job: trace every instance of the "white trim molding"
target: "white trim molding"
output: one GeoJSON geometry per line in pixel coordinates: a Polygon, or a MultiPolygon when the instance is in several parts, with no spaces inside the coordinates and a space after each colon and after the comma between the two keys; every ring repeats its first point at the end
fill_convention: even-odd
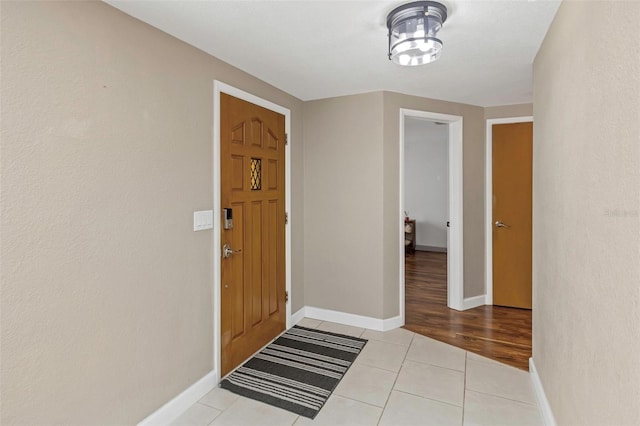
{"type": "Polygon", "coordinates": [[[421,251],[438,252],[447,253],[447,248],[445,247],[426,246],[422,245],[416,245],[415,250],[417,251],[421,251]]]}
{"type": "Polygon", "coordinates": [[[486,296],[484,294],[482,295],[466,298],[464,298],[463,303],[463,310],[471,309],[476,307],[485,305],[486,300],[486,296]]]}
{"type": "Polygon", "coordinates": [[[295,325],[302,320],[305,316],[305,307],[302,307],[302,308],[295,312],[291,317],[291,326],[295,325]]]}
{"type": "Polygon", "coordinates": [[[138,423],[138,426],[149,426],[166,425],[172,422],[210,391],[216,387],[219,379],[215,370],[213,370],[207,374],[154,412],[138,423]]]}
{"type": "Polygon", "coordinates": [[[220,221],[221,213],[220,198],[221,194],[220,163],[220,122],[220,93],[225,93],[278,113],[285,116],[285,131],[288,136],[288,142],[285,146],[285,211],[289,213],[288,223],[285,227],[285,270],[286,290],[289,295],[290,302],[286,304],[286,328],[290,328],[292,324],[291,319],[291,303],[292,298],[291,283],[291,230],[292,224],[295,219],[291,214],[291,166],[290,162],[291,132],[291,113],[289,109],[214,79],[213,108],[213,211],[214,218],[213,241],[213,262],[214,292],[213,310],[214,352],[213,350],[215,371],[221,371],[220,356],[221,352],[220,319],[220,297],[221,246],[220,221]]]}
{"type": "MultiPolygon", "coordinates": [[[[400,116],[399,125],[399,170],[400,176],[399,183],[399,218],[404,217],[404,147],[405,143],[404,138],[405,119],[409,117],[418,118],[448,123],[449,133],[449,214],[447,270],[447,307],[460,311],[464,310],[463,291],[463,197],[463,117],[459,116],[401,108],[399,112],[400,116]]],[[[404,325],[405,313],[404,225],[400,219],[398,222],[400,275],[399,280],[399,297],[401,325],[404,325]]]]}
{"type": "Polygon", "coordinates": [[[529,367],[530,375],[541,414],[545,426],[556,426],[555,418],[545,392],[543,386],[532,357],[529,360],[529,367]]]}
{"type": "Polygon", "coordinates": [[[295,313],[297,321],[305,317],[318,320],[332,322],[356,327],[365,328],[377,331],[388,331],[400,327],[404,325],[399,315],[388,319],[380,319],[343,312],[314,307],[306,306],[295,313]]]}
{"type": "Polygon", "coordinates": [[[492,237],[493,233],[493,204],[492,181],[492,126],[495,124],[507,124],[514,123],[533,122],[533,116],[490,119],[486,119],[485,153],[485,281],[486,305],[493,305],[493,241],[492,237]]]}

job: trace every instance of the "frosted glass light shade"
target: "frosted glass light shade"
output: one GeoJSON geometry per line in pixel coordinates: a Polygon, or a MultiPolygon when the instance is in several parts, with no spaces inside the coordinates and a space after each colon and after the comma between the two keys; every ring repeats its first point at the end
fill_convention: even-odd
{"type": "Polygon", "coordinates": [[[446,20],[447,14],[446,7],[439,3],[431,1],[418,1],[401,6],[393,10],[387,17],[387,21],[389,44],[388,56],[394,63],[405,66],[411,66],[422,65],[437,60],[440,56],[443,44],[437,36],[442,27],[442,23],[446,20]]]}

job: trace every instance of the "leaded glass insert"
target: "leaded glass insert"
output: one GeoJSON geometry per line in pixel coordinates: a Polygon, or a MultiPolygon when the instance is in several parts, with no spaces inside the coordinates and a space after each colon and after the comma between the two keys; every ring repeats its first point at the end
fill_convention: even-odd
{"type": "Polygon", "coordinates": [[[257,158],[251,158],[250,165],[250,186],[251,190],[261,190],[261,159],[257,158]]]}

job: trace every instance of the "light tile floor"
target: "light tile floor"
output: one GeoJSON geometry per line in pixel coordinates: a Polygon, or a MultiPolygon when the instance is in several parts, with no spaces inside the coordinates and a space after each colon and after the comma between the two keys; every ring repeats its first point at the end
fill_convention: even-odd
{"type": "Polygon", "coordinates": [[[233,425],[237,426],[260,425],[449,425],[542,425],[542,420],[528,373],[403,329],[381,332],[305,318],[298,325],[365,338],[369,341],[316,418],[312,420],[217,388],[211,391],[174,421],[173,425],[233,425]]]}

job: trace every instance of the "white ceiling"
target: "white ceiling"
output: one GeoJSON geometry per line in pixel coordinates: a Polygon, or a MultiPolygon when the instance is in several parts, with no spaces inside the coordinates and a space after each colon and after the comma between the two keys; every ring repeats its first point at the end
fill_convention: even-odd
{"type": "Polygon", "coordinates": [[[387,59],[386,15],[395,7],[409,1],[339,1],[333,0],[263,1],[104,0],[109,4],[265,81],[303,100],[308,100],[381,90],[385,90],[483,106],[491,106],[532,102],[532,62],[561,1],[481,0],[444,0],[449,16],[440,34],[444,44],[442,56],[437,62],[417,67],[400,67],[387,59]]]}

